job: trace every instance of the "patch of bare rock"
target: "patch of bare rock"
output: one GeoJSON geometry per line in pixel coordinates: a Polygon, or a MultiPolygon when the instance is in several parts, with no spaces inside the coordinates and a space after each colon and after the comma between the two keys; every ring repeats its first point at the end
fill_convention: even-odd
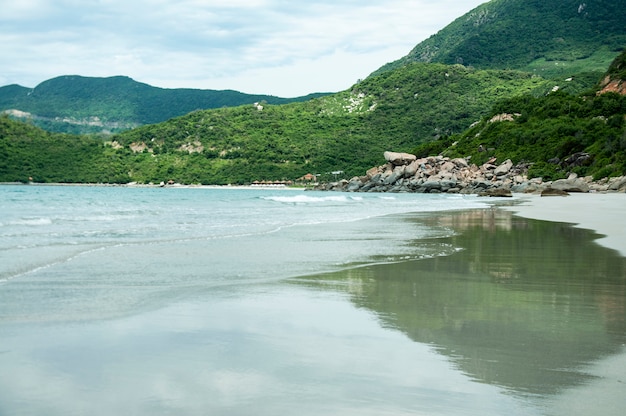
{"type": "Polygon", "coordinates": [[[626,192],[626,176],[595,181],[590,177],[581,178],[572,173],[567,179],[545,182],[540,178],[528,178],[527,173],[530,165],[526,163],[513,164],[510,159],[498,164],[495,158],[480,166],[471,163],[465,158],[449,158],[441,156],[434,156],[419,158],[411,154],[386,151],[384,155],[386,164],[368,169],[365,175],[346,180],[317,185],[317,190],[352,192],[430,193],[469,194],[498,197],[511,197],[513,193],[545,193],[545,195],[566,195],[571,192],[626,192]]]}

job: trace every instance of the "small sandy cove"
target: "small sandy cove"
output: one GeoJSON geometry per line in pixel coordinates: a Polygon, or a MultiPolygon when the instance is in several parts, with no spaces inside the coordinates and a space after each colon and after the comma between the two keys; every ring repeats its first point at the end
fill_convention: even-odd
{"type": "Polygon", "coordinates": [[[558,196],[544,197],[534,194],[524,194],[516,197],[518,204],[510,206],[501,207],[514,212],[521,217],[558,222],[571,223],[580,228],[593,230],[605,236],[597,240],[598,244],[618,251],[622,256],[626,256],[626,193],[573,193],[568,196],[558,196]]]}

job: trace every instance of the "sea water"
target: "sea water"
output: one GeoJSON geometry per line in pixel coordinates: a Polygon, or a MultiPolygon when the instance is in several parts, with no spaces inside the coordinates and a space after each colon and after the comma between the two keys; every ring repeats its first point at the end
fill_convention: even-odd
{"type": "Polygon", "coordinates": [[[592,242],[593,234],[564,225],[523,220],[492,208],[484,198],[449,195],[327,193],[286,189],[85,187],[81,186],[0,186],[0,415],[270,415],[292,413],[303,415],[460,415],[619,414],[624,405],[623,384],[626,292],[624,259],[592,242]],[[582,403],[575,398],[597,397],[582,403]]]}
{"type": "Polygon", "coordinates": [[[0,190],[0,283],[11,283],[0,290],[0,320],[68,320],[99,319],[136,312],[142,308],[159,308],[175,299],[218,287],[269,281],[376,262],[387,262],[441,254],[454,247],[417,248],[407,245],[410,240],[448,233],[445,229],[435,230],[404,224],[389,218],[389,214],[471,208],[485,205],[474,197],[453,196],[425,197],[416,195],[340,194],[283,189],[195,188],[139,188],[60,186],[2,186],[0,190]],[[20,297],[6,297],[13,287],[19,287],[20,297]]]}

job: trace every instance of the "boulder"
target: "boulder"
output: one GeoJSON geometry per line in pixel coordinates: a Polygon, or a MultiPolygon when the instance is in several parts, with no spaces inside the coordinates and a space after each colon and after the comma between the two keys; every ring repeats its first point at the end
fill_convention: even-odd
{"type": "Polygon", "coordinates": [[[424,188],[424,192],[429,192],[431,193],[436,190],[436,191],[440,191],[442,186],[440,181],[437,180],[433,180],[429,179],[421,184],[421,187],[424,188]]]}
{"type": "Polygon", "coordinates": [[[404,168],[404,176],[405,178],[409,178],[415,175],[417,172],[419,168],[419,163],[418,165],[417,161],[413,161],[404,168]]]}
{"type": "Polygon", "coordinates": [[[541,192],[541,197],[550,196],[567,196],[570,194],[569,193],[563,190],[556,189],[549,187],[548,187],[541,192]]]}
{"type": "Polygon", "coordinates": [[[390,175],[386,177],[383,183],[386,185],[390,185],[396,183],[398,180],[403,178],[404,174],[404,166],[397,166],[390,175]]]}
{"type": "Polygon", "coordinates": [[[440,189],[444,192],[448,192],[449,190],[457,187],[457,181],[450,179],[445,179],[440,181],[441,188],[440,189]]]}
{"type": "Polygon", "coordinates": [[[497,168],[495,165],[488,163],[484,163],[480,168],[481,171],[484,172],[495,170],[497,168]]]}
{"type": "Polygon", "coordinates": [[[449,161],[445,161],[447,162],[443,162],[440,167],[440,170],[444,172],[451,172],[455,170],[456,166],[455,164],[449,161]]]}
{"type": "Polygon", "coordinates": [[[626,176],[622,176],[622,177],[615,178],[611,180],[609,187],[608,185],[608,190],[613,191],[622,191],[626,190],[626,176]]]}
{"type": "Polygon", "coordinates": [[[414,155],[406,153],[402,153],[386,151],[384,153],[384,157],[386,161],[394,165],[394,166],[407,165],[418,158],[414,155]]]}
{"type": "Polygon", "coordinates": [[[482,191],[479,195],[479,196],[500,197],[512,197],[512,194],[510,190],[505,188],[493,188],[482,191]]]}
{"type": "Polygon", "coordinates": [[[506,174],[510,171],[513,166],[512,160],[508,159],[500,165],[494,170],[494,174],[497,176],[502,176],[506,174]]]}
{"type": "Polygon", "coordinates": [[[368,170],[367,169],[366,176],[369,177],[370,179],[373,177],[377,174],[381,172],[380,171],[378,167],[374,167],[368,170]]]}
{"type": "Polygon", "coordinates": [[[450,161],[455,164],[458,168],[465,169],[469,167],[469,165],[466,159],[462,158],[456,158],[450,161]]]}
{"type": "Polygon", "coordinates": [[[355,192],[361,188],[363,184],[360,177],[356,177],[351,179],[347,185],[346,190],[349,192],[355,192]]]}
{"type": "Polygon", "coordinates": [[[539,191],[543,189],[543,185],[535,183],[530,181],[526,181],[521,183],[513,185],[511,188],[512,192],[521,193],[531,193],[539,191]]]}
{"type": "Polygon", "coordinates": [[[382,173],[379,173],[375,175],[370,179],[370,182],[376,185],[382,183],[384,178],[382,173]]]}
{"type": "Polygon", "coordinates": [[[570,178],[557,180],[552,182],[551,187],[554,189],[560,190],[568,192],[580,192],[584,193],[589,192],[589,185],[582,179],[578,178],[574,178],[570,178]]]}
{"type": "Polygon", "coordinates": [[[376,186],[375,183],[371,182],[364,183],[362,187],[360,187],[359,192],[368,192],[374,188],[376,186]]]}
{"type": "Polygon", "coordinates": [[[563,160],[562,165],[566,166],[570,168],[580,166],[584,166],[589,165],[593,161],[593,157],[589,154],[584,152],[579,152],[570,156],[563,160]]]}
{"type": "Polygon", "coordinates": [[[473,187],[479,189],[485,189],[489,188],[491,184],[488,182],[487,181],[477,180],[472,183],[473,187]]]}

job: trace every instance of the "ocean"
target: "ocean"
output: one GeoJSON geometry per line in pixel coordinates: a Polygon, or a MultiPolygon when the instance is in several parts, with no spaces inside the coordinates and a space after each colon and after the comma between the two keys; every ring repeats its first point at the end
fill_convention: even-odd
{"type": "MultiPolygon", "coordinates": [[[[459,195],[329,193],[288,189],[0,185],[0,415],[250,415],[273,415],[286,412],[306,415],[565,414],[561,393],[597,382],[591,367],[624,353],[624,258],[593,244],[593,234],[562,225],[518,219],[493,207],[485,198],[459,195]],[[578,266],[591,256],[587,268],[574,273],[561,263],[566,241],[576,241],[578,266]],[[538,262],[550,270],[560,267],[564,272],[550,273],[551,281],[537,280],[538,270],[527,259],[537,260],[537,243],[547,257],[538,262]],[[599,276],[589,278],[592,266],[599,276]],[[523,235],[526,247],[516,240],[523,235]]],[[[603,414],[622,407],[623,398],[604,406],[603,414]]]]}

